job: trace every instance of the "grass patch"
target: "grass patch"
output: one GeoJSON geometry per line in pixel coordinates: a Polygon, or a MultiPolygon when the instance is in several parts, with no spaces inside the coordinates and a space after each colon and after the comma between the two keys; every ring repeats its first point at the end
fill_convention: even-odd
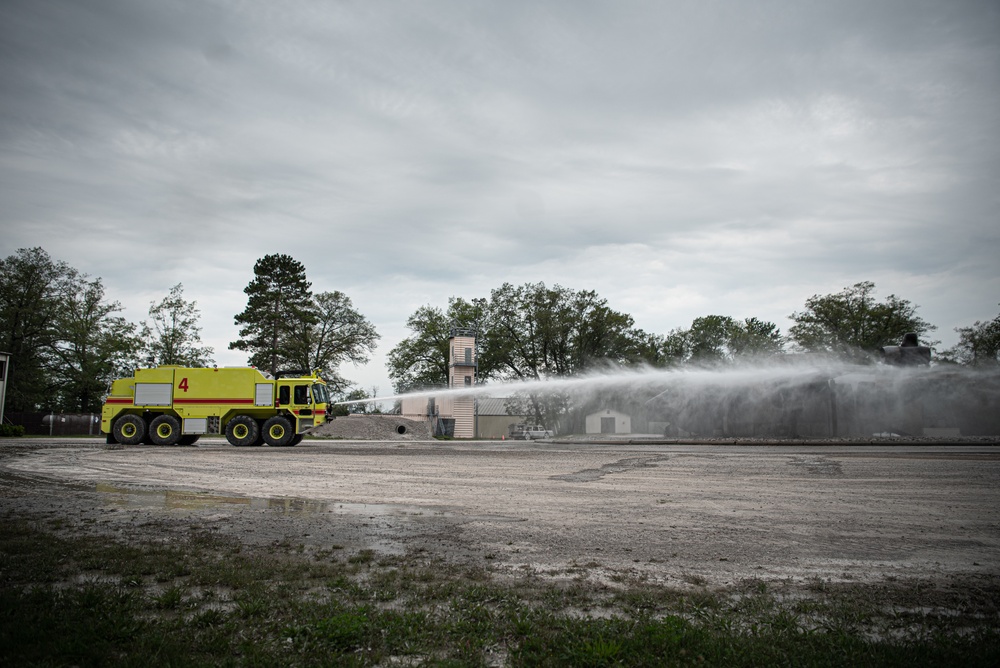
{"type": "Polygon", "coordinates": [[[197,529],[170,544],[133,537],[127,543],[71,533],[70,527],[8,515],[0,525],[0,665],[506,665],[521,666],[772,665],[1000,665],[1000,592],[992,580],[958,591],[941,591],[925,583],[894,583],[875,586],[810,583],[792,596],[757,580],[716,592],[695,576],[685,588],[663,587],[624,578],[612,589],[583,580],[555,582],[533,576],[503,577],[486,567],[460,568],[422,552],[386,559],[369,550],[332,560],[332,549],[317,557],[290,543],[254,549],[197,529]]]}

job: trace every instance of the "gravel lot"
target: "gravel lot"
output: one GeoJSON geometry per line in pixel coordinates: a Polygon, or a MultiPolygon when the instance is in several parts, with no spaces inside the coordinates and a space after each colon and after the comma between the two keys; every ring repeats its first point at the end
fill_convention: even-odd
{"type": "Polygon", "coordinates": [[[204,439],[195,447],[110,447],[98,439],[22,440],[0,441],[0,512],[28,511],[115,536],[126,536],[148,524],[178,532],[205,526],[255,545],[278,541],[394,553],[421,550],[458,562],[488,564],[499,571],[549,573],[556,577],[572,564],[586,564],[610,578],[623,572],[657,582],[724,586],[749,577],[790,583],[816,580],[876,582],[907,578],[995,580],[1000,573],[1000,448],[988,445],[913,445],[879,446],[811,445],[755,446],[402,441],[370,442],[307,440],[295,448],[233,448],[220,439],[204,439]]]}

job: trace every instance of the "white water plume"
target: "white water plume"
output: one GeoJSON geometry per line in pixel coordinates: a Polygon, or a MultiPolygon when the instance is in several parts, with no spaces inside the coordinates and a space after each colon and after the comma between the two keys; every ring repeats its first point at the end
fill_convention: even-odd
{"type": "Polygon", "coordinates": [[[513,393],[545,394],[552,393],[582,394],[601,389],[631,389],[684,386],[692,388],[715,386],[720,387],[735,387],[786,382],[792,384],[815,377],[819,374],[835,377],[869,376],[876,372],[886,377],[901,377],[930,372],[927,368],[907,368],[851,364],[833,361],[818,363],[788,363],[764,365],[744,365],[715,368],[686,368],[660,369],[645,367],[640,369],[588,374],[577,376],[524,381],[519,380],[468,387],[427,389],[389,396],[337,402],[340,406],[418,398],[504,396],[513,393]]]}
{"type": "MultiPolygon", "coordinates": [[[[541,394],[600,388],[633,387],[668,384],[684,380],[689,382],[714,383],[721,379],[720,372],[705,369],[679,370],[645,369],[634,371],[630,370],[611,373],[600,373],[526,381],[512,381],[468,387],[421,390],[392,396],[335,402],[340,405],[345,405],[400,400],[412,398],[502,396],[512,393],[534,393],[541,394]]],[[[738,375],[745,377],[749,370],[744,370],[738,375]]]]}
{"type": "Polygon", "coordinates": [[[1000,434],[1000,373],[949,366],[902,367],[882,364],[862,365],[811,356],[762,364],[704,368],[618,370],[566,378],[508,382],[456,388],[429,389],[385,397],[339,402],[345,405],[419,398],[502,397],[558,398],[563,409],[556,419],[559,433],[580,433],[583,429],[583,415],[611,408],[633,416],[633,425],[648,433],[679,436],[773,436],[796,437],[869,436],[882,433],[921,436],[932,434],[1000,434]]]}

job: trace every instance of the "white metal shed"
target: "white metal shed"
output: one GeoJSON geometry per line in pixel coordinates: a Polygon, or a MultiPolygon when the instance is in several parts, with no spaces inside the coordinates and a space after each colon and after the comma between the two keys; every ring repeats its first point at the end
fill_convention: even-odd
{"type": "Polygon", "coordinates": [[[603,409],[603,410],[593,413],[587,415],[585,419],[585,432],[588,434],[626,434],[631,433],[631,419],[630,415],[610,409],[603,409]]]}

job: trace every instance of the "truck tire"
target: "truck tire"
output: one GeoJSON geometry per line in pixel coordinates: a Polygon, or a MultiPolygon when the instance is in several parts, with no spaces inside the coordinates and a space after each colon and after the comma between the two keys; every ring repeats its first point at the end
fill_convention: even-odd
{"type": "Polygon", "coordinates": [[[260,432],[257,422],[249,416],[245,415],[238,415],[230,420],[226,426],[226,439],[234,446],[240,447],[253,445],[258,439],[260,432]]]}
{"type": "Polygon", "coordinates": [[[201,435],[195,434],[190,435],[185,435],[181,436],[178,442],[178,445],[185,446],[190,446],[195,444],[199,439],[201,435]]]}
{"type": "Polygon", "coordinates": [[[304,436],[303,434],[296,434],[291,440],[288,445],[293,446],[297,445],[303,440],[304,436]]]}
{"type": "Polygon", "coordinates": [[[179,420],[169,415],[161,415],[153,419],[150,425],[150,438],[155,445],[166,446],[176,445],[179,441],[181,437],[181,429],[179,420]]]}
{"type": "Polygon", "coordinates": [[[140,444],[147,434],[146,423],[142,417],[130,414],[126,414],[118,419],[114,424],[113,429],[113,434],[118,443],[125,445],[135,445],[140,444]]]}
{"type": "Polygon", "coordinates": [[[265,420],[256,420],[258,428],[258,435],[254,442],[250,445],[253,447],[257,447],[265,445],[264,432],[264,426],[265,420]]]}
{"type": "Polygon", "coordinates": [[[278,447],[291,445],[291,442],[295,435],[293,428],[289,420],[282,416],[273,416],[264,423],[263,432],[265,442],[269,445],[278,447]]]}

